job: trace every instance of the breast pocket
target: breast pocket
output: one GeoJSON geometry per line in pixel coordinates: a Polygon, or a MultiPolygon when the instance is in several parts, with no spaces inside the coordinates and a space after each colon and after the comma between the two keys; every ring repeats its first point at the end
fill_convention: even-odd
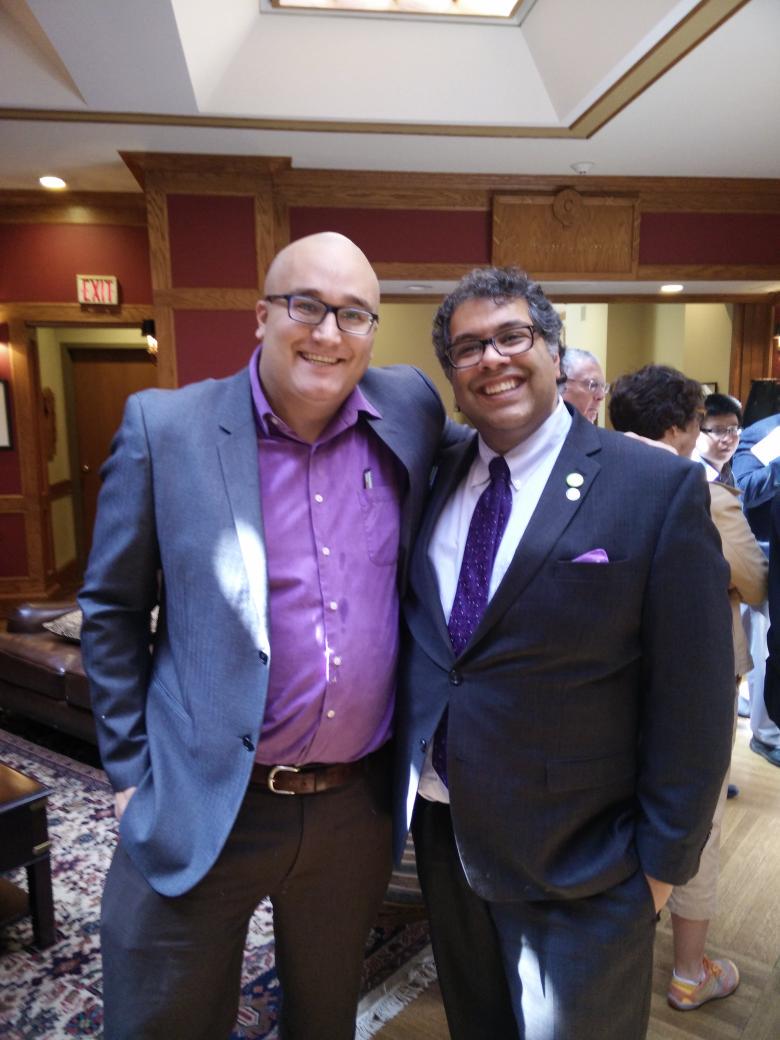
{"type": "Polygon", "coordinates": [[[375,564],[380,566],[393,565],[397,562],[400,536],[400,506],[397,493],[394,488],[381,486],[362,490],[358,492],[369,558],[375,564]]]}

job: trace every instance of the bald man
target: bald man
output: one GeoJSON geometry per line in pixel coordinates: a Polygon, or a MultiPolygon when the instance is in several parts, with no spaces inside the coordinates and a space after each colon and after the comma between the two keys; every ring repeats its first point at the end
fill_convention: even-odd
{"type": "Polygon", "coordinates": [[[105,768],[115,790],[121,837],[105,885],[101,934],[104,972],[105,1040],[226,1040],[238,1008],[241,964],[248,922],[259,901],[268,894],[273,904],[276,964],[282,988],[280,1036],[289,1040],[353,1040],[364,943],[385,891],[391,864],[388,742],[394,705],[399,589],[445,418],[432,383],[415,368],[368,369],[378,319],[379,283],[364,254],[345,237],[328,232],[293,242],[273,259],[256,313],[258,345],[245,369],[226,379],[131,396],[104,471],[93,547],[80,600],[84,615],[82,643],[105,768]],[[150,610],[160,606],[155,636],[150,636],[150,610]]]}

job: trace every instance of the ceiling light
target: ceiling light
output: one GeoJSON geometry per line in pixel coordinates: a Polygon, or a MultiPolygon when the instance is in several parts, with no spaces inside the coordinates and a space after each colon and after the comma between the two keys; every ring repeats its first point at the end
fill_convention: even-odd
{"type": "Polygon", "coordinates": [[[595,165],[595,163],[591,161],[579,161],[571,164],[571,168],[579,175],[586,175],[592,170],[595,165]]]}
{"type": "Polygon", "coordinates": [[[47,175],[39,178],[39,182],[43,188],[51,190],[62,190],[67,186],[65,181],[61,177],[47,175]]]}
{"type": "Polygon", "coordinates": [[[684,289],[684,285],[677,283],[671,283],[660,286],[660,292],[666,294],[674,294],[682,292],[684,289]]]}
{"type": "Polygon", "coordinates": [[[407,284],[407,291],[415,293],[420,293],[432,290],[432,286],[424,284],[407,284]]]}

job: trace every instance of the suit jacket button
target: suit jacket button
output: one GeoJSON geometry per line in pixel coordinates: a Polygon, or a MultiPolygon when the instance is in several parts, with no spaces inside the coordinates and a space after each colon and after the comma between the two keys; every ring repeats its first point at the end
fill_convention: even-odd
{"type": "Polygon", "coordinates": [[[254,745],[249,734],[247,734],[242,737],[242,742],[245,748],[249,751],[254,751],[254,745]]]}
{"type": "Polygon", "coordinates": [[[268,656],[266,652],[260,649],[259,654],[259,659],[263,664],[267,664],[268,660],[268,656]]]}
{"type": "Polygon", "coordinates": [[[463,678],[461,674],[457,670],[453,669],[449,674],[449,680],[452,685],[457,686],[462,685],[463,678]]]}
{"type": "Polygon", "coordinates": [[[427,751],[428,743],[427,739],[423,738],[420,738],[419,744],[422,751],[425,752],[427,751]]]}

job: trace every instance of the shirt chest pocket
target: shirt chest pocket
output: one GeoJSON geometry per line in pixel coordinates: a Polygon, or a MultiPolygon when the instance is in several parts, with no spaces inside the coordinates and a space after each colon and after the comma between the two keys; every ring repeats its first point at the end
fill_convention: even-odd
{"type": "Polygon", "coordinates": [[[378,566],[394,565],[397,561],[400,535],[400,506],[397,493],[394,488],[380,486],[361,490],[358,493],[368,554],[371,561],[378,566]]]}

